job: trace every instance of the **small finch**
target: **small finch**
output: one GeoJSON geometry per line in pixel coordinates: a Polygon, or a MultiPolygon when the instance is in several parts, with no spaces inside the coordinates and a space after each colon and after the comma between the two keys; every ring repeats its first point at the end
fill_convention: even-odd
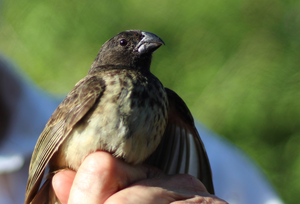
{"type": "MultiPolygon", "coordinates": [[[[160,81],[149,71],[153,52],[165,43],[159,37],[152,33],[135,30],[129,30],[118,34],[106,42],[101,48],[86,77],[79,81],[54,112],[46,125],[37,142],[31,160],[29,171],[29,175],[26,192],[25,204],[31,203],[39,189],[47,165],[52,176],[47,176],[50,181],[54,173],[65,168],[77,170],[87,155],[98,150],[106,151],[132,165],[139,164],[144,162],[160,169],[168,174],[181,173],[188,173],[200,179],[210,193],[214,194],[210,164],[203,144],[195,127],[192,115],[182,99],[173,91],[164,87],[160,81]]],[[[48,199],[47,203],[58,202],[54,197],[54,200],[48,199]]]]}

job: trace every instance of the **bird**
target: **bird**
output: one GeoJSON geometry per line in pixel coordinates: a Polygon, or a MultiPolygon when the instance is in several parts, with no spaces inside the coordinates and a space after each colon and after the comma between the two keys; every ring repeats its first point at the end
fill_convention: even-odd
{"type": "MultiPolygon", "coordinates": [[[[29,173],[25,197],[25,204],[34,203],[42,203],[36,197],[46,184],[50,182],[53,174],[59,170],[68,168],[76,171],[87,155],[98,150],[106,151],[132,165],[144,163],[154,166],[168,174],[187,173],[197,177],[205,186],[209,193],[214,194],[214,190],[210,163],[204,145],[196,128],[192,115],[184,101],[173,91],[163,86],[159,79],[151,73],[150,68],[153,53],[162,45],[166,45],[162,39],[153,33],[139,30],[127,30],[118,34],[104,43],[85,77],[78,82],[53,113],[39,137],[30,161],[29,173]],[[40,187],[45,173],[46,165],[49,170],[46,182],[40,187]]],[[[49,198],[50,192],[46,203],[60,203],[56,198],[49,198]]]]}

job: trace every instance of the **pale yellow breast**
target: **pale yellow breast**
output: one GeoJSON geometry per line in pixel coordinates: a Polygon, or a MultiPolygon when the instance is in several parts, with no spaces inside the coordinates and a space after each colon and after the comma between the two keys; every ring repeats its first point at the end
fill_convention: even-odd
{"type": "Polygon", "coordinates": [[[166,98],[166,94],[163,87],[159,84],[155,84],[151,77],[147,79],[141,75],[133,75],[133,71],[123,70],[116,70],[102,75],[106,83],[106,88],[102,96],[96,106],[94,111],[88,113],[86,117],[75,126],[61,147],[59,151],[66,159],[68,166],[76,170],[80,165],[84,158],[90,153],[99,150],[104,150],[112,153],[114,156],[123,158],[126,162],[135,164],[140,163],[144,160],[155,150],[159,143],[166,127],[168,103],[166,98]],[[164,101],[160,97],[164,99],[164,101]]]}

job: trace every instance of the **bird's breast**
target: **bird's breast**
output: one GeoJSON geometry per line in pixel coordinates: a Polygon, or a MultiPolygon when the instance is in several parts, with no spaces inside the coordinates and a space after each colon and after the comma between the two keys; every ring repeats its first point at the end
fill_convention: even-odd
{"type": "Polygon", "coordinates": [[[76,170],[80,165],[83,160],[89,153],[99,150],[107,151],[119,158],[123,158],[126,162],[135,164],[143,162],[156,148],[160,142],[164,132],[167,122],[168,102],[165,89],[156,77],[150,74],[146,76],[138,72],[129,70],[114,70],[103,74],[103,79],[106,84],[105,90],[93,108],[73,129],[58,152],[63,152],[65,158],[68,166],[76,170]]]}

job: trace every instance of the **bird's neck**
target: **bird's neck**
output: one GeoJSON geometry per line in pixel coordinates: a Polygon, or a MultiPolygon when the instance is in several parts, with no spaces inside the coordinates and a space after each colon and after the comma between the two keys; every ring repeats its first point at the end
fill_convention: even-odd
{"type": "Polygon", "coordinates": [[[135,70],[144,73],[150,73],[150,69],[151,61],[152,56],[147,55],[134,59],[130,62],[126,63],[121,62],[119,63],[115,62],[111,64],[112,63],[103,63],[103,61],[101,61],[97,63],[95,63],[97,59],[97,57],[95,61],[92,65],[88,73],[88,74],[92,74],[103,70],[114,69],[126,69],[135,70]]]}

